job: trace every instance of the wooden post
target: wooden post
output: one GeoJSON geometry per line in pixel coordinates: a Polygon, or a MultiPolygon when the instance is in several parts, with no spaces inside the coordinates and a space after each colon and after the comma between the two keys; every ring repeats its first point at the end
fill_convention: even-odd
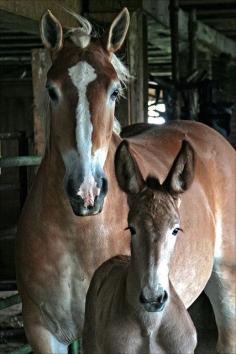
{"type": "Polygon", "coordinates": [[[32,75],[33,93],[34,109],[33,113],[34,117],[34,153],[38,155],[43,155],[45,150],[46,142],[46,137],[49,132],[49,104],[48,97],[45,86],[46,84],[47,72],[51,64],[51,59],[49,54],[47,50],[43,49],[34,49],[32,52],[32,75]]]}
{"type": "Polygon", "coordinates": [[[197,67],[197,46],[196,44],[197,40],[196,31],[197,25],[196,20],[196,10],[194,9],[192,10],[191,11],[189,17],[188,31],[189,41],[189,73],[193,72],[197,67]]]}
{"type": "MultiPolygon", "coordinates": [[[[197,23],[196,10],[192,9],[189,15],[188,31],[189,45],[189,74],[191,75],[197,68],[197,23]]],[[[195,120],[197,119],[198,111],[198,98],[197,89],[192,89],[189,93],[189,107],[190,115],[189,119],[195,120]]]]}
{"type": "Polygon", "coordinates": [[[130,72],[133,78],[130,83],[129,88],[129,123],[131,124],[139,122],[147,122],[148,100],[148,94],[147,53],[147,23],[146,16],[139,9],[132,14],[130,27],[128,39],[128,57],[130,72]]]}
{"type": "MultiPolygon", "coordinates": [[[[27,167],[25,166],[21,166],[19,169],[20,190],[20,204],[21,210],[23,207],[27,196],[28,188],[28,178],[27,167]]],[[[18,146],[18,150],[19,156],[26,156],[29,154],[28,147],[28,141],[25,132],[22,132],[21,136],[19,140],[18,146]]]]}
{"type": "Polygon", "coordinates": [[[179,29],[178,20],[179,4],[179,0],[170,0],[169,13],[170,17],[171,39],[171,51],[172,73],[172,79],[174,83],[175,87],[175,95],[173,105],[173,118],[174,120],[179,119],[180,114],[179,99],[179,95],[177,89],[179,82],[179,78],[180,74],[179,69],[179,29]]]}

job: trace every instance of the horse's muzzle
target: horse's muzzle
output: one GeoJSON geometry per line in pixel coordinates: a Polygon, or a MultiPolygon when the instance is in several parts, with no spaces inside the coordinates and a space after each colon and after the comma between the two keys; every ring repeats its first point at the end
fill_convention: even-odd
{"type": "Polygon", "coordinates": [[[147,312],[159,312],[163,310],[165,306],[166,302],[168,298],[168,294],[165,290],[155,298],[150,299],[146,299],[144,295],[142,290],[139,299],[144,308],[147,312]]]}
{"type": "Polygon", "coordinates": [[[85,205],[85,203],[83,199],[76,193],[76,189],[70,186],[67,188],[67,192],[70,203],[71,206],[73,211],[76,216],[88,216],[95,215],[101,212],[103,207],[104,200],[107,193],[108,186],[107,179],[102,177],[101,182],[101,189],[99,195],[95,197],[93,204],[94,205],[85,205]]]}

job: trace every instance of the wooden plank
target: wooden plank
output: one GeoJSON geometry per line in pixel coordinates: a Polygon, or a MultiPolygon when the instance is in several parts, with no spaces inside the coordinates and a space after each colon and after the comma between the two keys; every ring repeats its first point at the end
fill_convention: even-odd
{"type": "Polygon", "coordinates": [[[10,29],[14,28],[16,30],[30,33],[37,34],[39,33],[38,24],[37,22],[33,20],[26,17],[16,15],[16,14],[1,9],[1,3],[0,6],[0,18],[1,26],[7,28],[5,29],[10,29]]]}
{"type": "Polygon", "coordinates": [[[147,65],[147,33],[146,18],[141,11],[137,11],[132,14],[130,28],[128,38],[128,56],[129,66],[130,72],[133,77],[130,83],[129,88],[129,111],[130,123],[145,122],[147,121],[148,88],[147,65]]]}
{"type": "Polygon", "coordinates": [[[140,6],[141,6],[142,1],[140,0],[127,0],[124,2],[119,1],[115,0],[104,0],[100,1],[96,0],[89,0],[89,4],[88,7],[89,12],[110,12],[117,13],[122,10],[122,9],[125,5],[130,11],[135,10],[140,6]]]}
{"type": "Polygon", "coordinates": [[[4,299],[0,299],[0,310],[2,310],[13,305],[21,303],[21,299],[19,294],[18,293],[16,294],[11,296],[4,299]]]}

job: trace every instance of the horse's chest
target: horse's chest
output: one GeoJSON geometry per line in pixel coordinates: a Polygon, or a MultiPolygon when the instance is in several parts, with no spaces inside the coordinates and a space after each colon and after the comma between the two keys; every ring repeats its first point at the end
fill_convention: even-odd
{"type": "Polygon", "coordinates": [[[38,284],[39,290],[35,289],[37,293],[37,303],[42,313],[47,326],[51,332],[56,334],[59,339],[70,341],[78,336],[78,331],[80,331],[83,320],[86,294],[89,284],[89,279],[80,270],[80,266],[76,260],[68,254],[64,254],[57,262],[56,264],[47,264],[47,276],[45,273],[45,278],[47,282],[44,287],[42,282],[38,284]]]}
{"type": "Polygon", "coordinates": [[[103,349],[102,347],[102,353],[111,354],[109,353],[118,354],[149,354],[147,353],[156,354],[163,354],[168,352],[163,350],[156,340],[156,334],[149,335],[145,335],[142,331],[140,327],[137,323],[132,323],[126,320],[127,321],[115,321],[116,324],[110,322],[108,327],[107,325],[106,338],[103,342],[105,344],[103,349]]]}

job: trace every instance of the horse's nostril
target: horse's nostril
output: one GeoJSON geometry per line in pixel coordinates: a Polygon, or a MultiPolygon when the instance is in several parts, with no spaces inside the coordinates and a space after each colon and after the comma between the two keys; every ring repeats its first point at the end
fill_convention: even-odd
{"type": "Polygon", "coordinates": [[[104,194],[106,194],[108,189],[108,182],[106,178],[102,178],[102,184],[101,189],[104,194]]]}
{"type": "Polygon", "coordinates": [[[166,291],[164,291],[159,297],[158,295],[157,302],[161,304],[161,303],[165,303],[167,301],[168,297],[168,295],[166,291]]]}

